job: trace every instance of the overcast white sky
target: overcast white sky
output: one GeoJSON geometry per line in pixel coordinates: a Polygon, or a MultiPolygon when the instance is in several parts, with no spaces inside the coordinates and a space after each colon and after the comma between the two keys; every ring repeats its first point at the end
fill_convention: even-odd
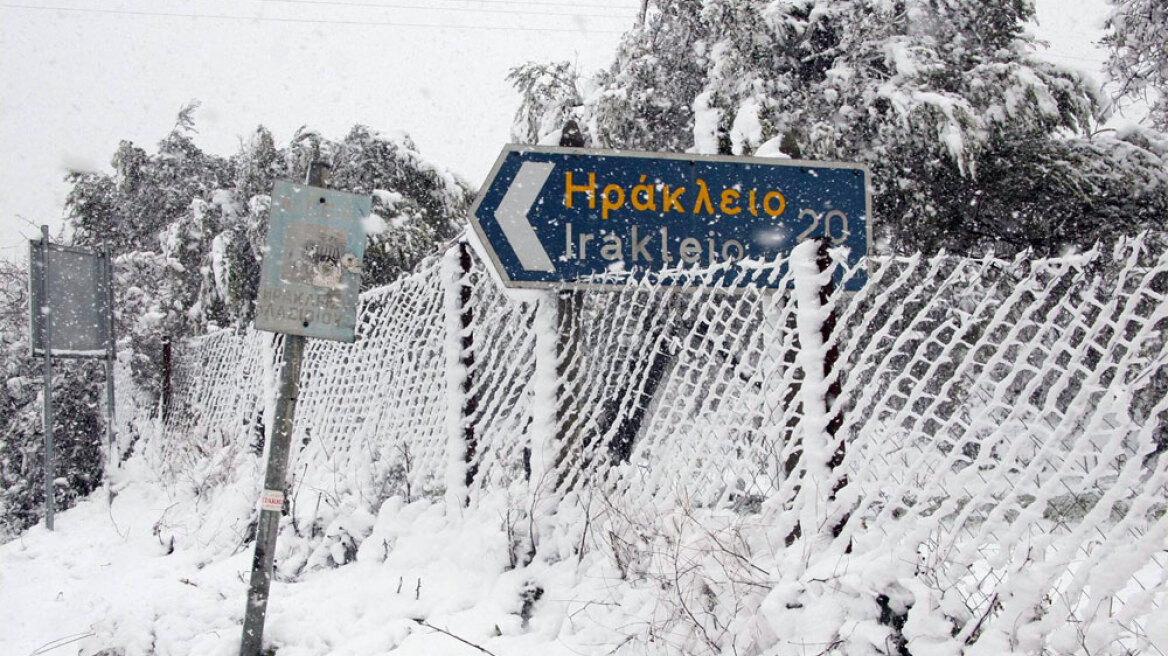
{"type": "MultiPolygon", "coordinates": [[[[509,68],[524,61],[570,59],[589,71],[608,64],[621,32],[635,23],[639,0],[115,0],[0,0],[0,257],[23,259],[26,240],[42,222],[58,228],[66,186],[61,180],[69,168],[106,170],[119,141],[125,138],[151,150],[171,128],[178,110],[191,99],[200,100],[197,143],[206,150],[228,155],[257,124],[267,125],[282,144],[304,123],[338,139],[356,122],[384,131],[403,130],[411,134],[426,157],[455,170],[475,185],[481,182],[507,138],[517,98],[504,79],[509,68]]],[[[1103,54],[1091,45],[1106,11],[1105,0],[1038,0],[1041,35],[1052,43],[1051,56],[1061,63],[1097,70],[1103,54]]]]}
{"type": "Polygon", "coordinates": [[[197,142],[203,149],[228,155],[258,123],[268,126],[282,144],[304,123],[338,139],[356,122],[384,131],[403,130],[411,134],[424,154],[478,184],[507,140],[517,98],[504,79],[510,67],[528,60],[571,59],[590,70],[608,63],[621,33],[635,22],[640,0],[551,0],[515,2],[496,0],[301,0],[233,1],[211,0],[0,0],[0,218],[0,255],[23,257],[24,242],[43,222],[57,227],[67,186],[60,181],[69,167],[105,170],[119,140],[128,139],[151,150],[171,128],[178,110],[191,99],[200,99],[197,142]]]}

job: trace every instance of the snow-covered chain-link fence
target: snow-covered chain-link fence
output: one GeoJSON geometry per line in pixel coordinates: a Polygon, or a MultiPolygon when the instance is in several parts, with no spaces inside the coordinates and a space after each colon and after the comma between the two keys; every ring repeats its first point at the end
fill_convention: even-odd
{"type": "MultiPolygon", "coordinates": [[[[598,493],[625,518],[706,509],[752,524],[755,537],[734,549],[737,560],[762,563],[759,552],[800,551],[795,561],[771,555],[789,571],[744,566],[749,585],[772,591],[796,581],[785,611],[798,616],[818,582],[844,589],[860,562],[893,562],[900,580],[884,590],[871,572],[855,580],[881,599],[882,617],[920,655],[931,641],[970,653],[1160,653],[1168,638],[1168,310],[1168,255],[1135,240],[1113,251],[1045,260],[935,256],[870,261],[870,280],[861,293],[832,292],[821,305],[800,293],[664,288],[645,283],[606,293],[513,293],[500,289],[478,261],[457,248],[404,280],[362,296],[357,343],[308,342],[293,440],[291,500],[308,488],[318,494],[292,515],[311,523],[325,505],[376,509],[390,495],[474,501],[491,490],[525,488],[538,505],[598,493]],[[887,592],[907,587],[914,612],[887,592]],[[824,378],[824,358],[837,362],[824,378]]],[[[163,462],[177,470],[233,444],[261,445],[269,410],[276,345],[270,335],[224,331],[177,348],[172,405],[167,412],[163,462]]],[[[722,563],[702,584],[712,600],[743,584],[722,563]]],[[[712,605],[691,618],[712,647],[727,625],[712,605]]],[[[613,553],[632,545],[613,535],[613,553]]]]}

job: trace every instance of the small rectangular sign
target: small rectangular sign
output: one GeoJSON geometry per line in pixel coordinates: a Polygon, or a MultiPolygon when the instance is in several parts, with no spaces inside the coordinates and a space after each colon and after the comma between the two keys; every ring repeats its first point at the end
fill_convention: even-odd
{"type": "Polygon", "coordinates": [[[255,329],[348,342],[355,340],[356,310],[365,244],[364,219],[371,214],[372,197],[279,181],[273,189],[269,228],[256,303],[255,329]]]}
{"type": "MultiPolygon", "coordinates": [[[[870,212],[869,171],[861,164],[518,146],[509,146],[503,150],[472,208],[471,222],[505,284],[514,287],[611,288],[622,276],[635,275],[663,284],[703,284],[720,287],[779,286],[779,275],[758,276],[751,273],[787,255],[798,242],[825,237],[831,245],[846,247],[853,265],[868,253],[870,212]]],[[[867,277],[858,274],[848,281],[849,290],[859,288],[867,277]]]]}
{"type": "Polygon", "coordinates": [[[272,511],[279,512],[283,510],[285,496],[282,491],[276,490],[264,489],[261,494],[259,506],[261,510],[272,511]]]}
{"type": "Polygon", "coordinates": [[[45,327],[49,329],[50,353],[55,357],[106,357],[110,350],[111,298],[109,260],[105,255],[78,248],[49,244],[47,255],[40,239],[30,241],[30,319],[32,354],[41,357],[44,352],[45,327]]]}

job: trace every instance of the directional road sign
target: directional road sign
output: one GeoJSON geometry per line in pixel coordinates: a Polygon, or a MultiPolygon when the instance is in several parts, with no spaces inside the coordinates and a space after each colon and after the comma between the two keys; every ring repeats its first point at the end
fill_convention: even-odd
{"type": "MultiPolygon", "coordinates": [[[[864,165],[741,157],[721,157],[520,146],[508,146],[500,155],[472,209],[472,223],[505,284],[514,287],[612,288],[626,274],[642,275],[665,284],[706,284],[720,286],[779,286],[779,276],[749,274],[789,252],[799,241],[825,236],[833,245],[847,247],[852,264],[868,253],[870,215],[869,172],[864,165]]],[[[860,288],[866,276],[858,275],[848,281],[848,288],[860,288]]]]}
{"type": "Polygon", "coordinates": [[[371,212],[372,197],[279,181],[274,184],[266,253],[262,264],[260,285],[257,297],[255,329],[348,342],[355,340],[356,309],[366,237],[362,222],[371,212]]]}

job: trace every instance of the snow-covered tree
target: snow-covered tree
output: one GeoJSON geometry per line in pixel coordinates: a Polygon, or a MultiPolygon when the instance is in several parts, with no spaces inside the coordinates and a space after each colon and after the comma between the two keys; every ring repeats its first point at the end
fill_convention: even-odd
{"type": "Polygon", "coordinates": [[[69,180],[74,185],[66,201],[69,220],[77,243],[96,246],[106,244],[116,253],[138,250],[157,250],[159,233],[187,211],[193,198],[209,196],[214,190],[230,186],[234,164],[231,160],[204,153],[193,142],[194,127],[192,114],[199,104],[192,103],[182,109],[172,131],[158,143],[157,153],[153,155],[127,141],[122,142],[112,158],[113,175],[88,172],[71,174],[69,180]]]}
{"type": "Polygon", "coordinates": [[[332,181],[337,188],[374,196],[373,217],[366,227],[369,235],[366,251],[363,284],[367,286],[383,285],[412,269],[427,255],[434,251],[434,245],[451,239],[458,231],[470,201],[469,188],[457,180],[451,172],[424,159],[410,137],[404,133],[382,135],[364,126],[355,126],[344,139],[332,148],[332,181]]]}
{"type": "Polygon", "coordinates": [[[582,95],[578,87],[579,75],[574,66],[568,62],[540,63],[531,62],[512,69],[507,78],[521,95],[520,107],[514,121],[512,137],[515,141],[529,143],[549,143],[556,146],[561,129],[573,116],[574,110],[582,105],[582,95]],[[556,140],[549,142],[550,137],[556,140]]]}
{"type": "Polygon", "coordinates": [[[1106,25],[1107,31],[1104,40],[1110,51],[1107,67],[1120,96],[1145,96],[1151,101],[1151,116],[1153,123],[1159,130],[1168,131],[1168,4],[1161,0],[1111,0],[1114,7],[1106,25]]]}
{"type": "MultiPolygon", "coordinates": [[[[1143,147],[1142,141],[1087,136],[1098,104],[1093,91],[1078,74],[1035,58],[1033,40],[1024,28],[1035,12],[1029,0],[987,3],[958,0],[654,0],[644,26],[625,36],[612,66],[588,82],[574,81],[572,87],[590,89],[580,106],[569,112],[584,128],[592,146],[680,152],[736,154],[864,162],[873,169],[877,239],[883,248],[898,251],[951,249],[962,252],[1032,248],[1051,253],[1071,244],[1088,244],[1108,234],[1161,226],[1168,204],[1162,155],[1143,147]]],[[[519,118],[554,115],[562,105],[561,84],[542,94],[525,93],[519,118]]],[[[530,128],[516,126],[515,134],[533,140],[530,128]]]]}
{"type": "Polygon", "coordinates": [[[153,304],[163,312],[167,329],[181,334],[201,332],[213,326],[245,325],[251,318],[266,234],[272,184],[277,179],[303,180],[309,163],[320,160],[331,165],[331,187],[375,196],[374,215],[369,222],[368,260],[363,283],[367,287],[385,284],[412,267],[438,243],[453,236],[469,202],[469,189],[447,170],[424,159],[406,134],[382,135],[358,125],[340,142],[331,142],[310,129],[301,128],[285,148],[278,148],[270,132],[261,126],[243,142],[237,155],[225,158],[204,154],[194,143],[193,103],[181,112],[175,127],[153,154],[124,141],[113,157],[114,174],[74,173],[67,208],[78,244],[88,245],[108,244],[117,254],[152,263],[151,279],[125,280],[126,286],[145,291],[166,284],[165,299],[153,304]],[[157,254],[160,262],[144,254],[157,254]]]}

